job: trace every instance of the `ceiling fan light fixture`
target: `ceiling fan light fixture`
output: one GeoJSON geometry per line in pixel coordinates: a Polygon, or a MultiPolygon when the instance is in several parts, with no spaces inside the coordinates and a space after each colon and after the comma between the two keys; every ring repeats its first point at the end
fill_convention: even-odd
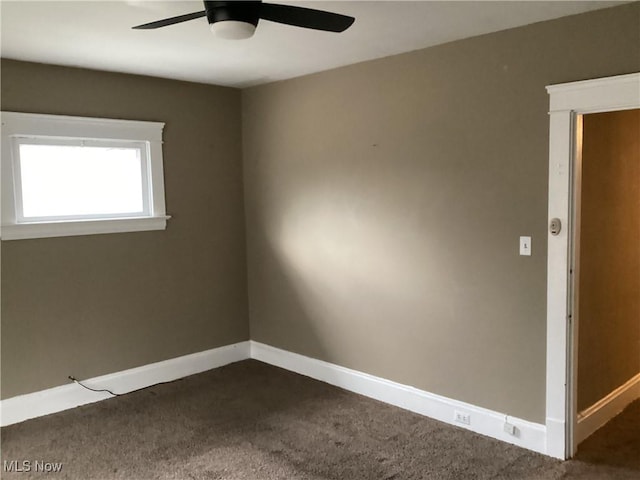
{"type": "Polygon", "coordinates": [[[248,22],[232,20],[224,20],[222,21],[217,21],[211,24],[210,27],[213,34],[220,38],[233,40],[246,39],[252,37],[257,26],[248,22]]]}

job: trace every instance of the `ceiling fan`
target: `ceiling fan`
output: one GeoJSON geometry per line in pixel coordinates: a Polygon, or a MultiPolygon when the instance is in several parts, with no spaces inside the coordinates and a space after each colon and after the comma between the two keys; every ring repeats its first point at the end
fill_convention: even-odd
{"type": "Polygon", "coordinates": [[[260,1],[203,1],[205,10],[186,14],[136,26],[132,29],[155,29],[199,18],[206,16],[213,33],[222,38],[231,39],[244,39],[252,36],[260,19],[306,28],[334,32],[342,32],[351,26],[356,18],[335,13],[313,9],[287,5],[264,3],[260,1]]]}

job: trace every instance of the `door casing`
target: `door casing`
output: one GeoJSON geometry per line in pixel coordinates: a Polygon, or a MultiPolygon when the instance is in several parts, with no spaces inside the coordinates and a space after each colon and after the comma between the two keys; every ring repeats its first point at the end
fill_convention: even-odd
{"type": "Polygon", "coordinates": [[[579,230],[582,128],[582,115],[587,114],[640,108],[640,73],[547,86],[547,91],[550,97],[550,123],[548,220],[559,218],[563,227],[558,235],[548,233],[547,280],[547,341],[546,364],[546,454],[561,459],[571,458],[576,452],[575,432],[577,417],[576,399],[578,314],[577,308],[578,292],[576,280],[579,267],[579,230]]]}

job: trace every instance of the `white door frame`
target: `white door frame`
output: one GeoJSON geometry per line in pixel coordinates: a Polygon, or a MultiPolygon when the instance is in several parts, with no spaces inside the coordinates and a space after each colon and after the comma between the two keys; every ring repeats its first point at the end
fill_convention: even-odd
{"type": "Polygon", "coordinates": [[[592,113],[640,108],[640,73],[547,86],[550,99],[549,199],[548,220],[559,218],[563,227],[558,235],[548,235],[547,280],[547,342],[546,365],[546,413],[547,455],[566,460],[574,455],[577,447],[574,440],[574,434],[577,414],[576,405],[577,338],[576,295],[574,287],[576,252],[577,215],[575,209],[580,207],[574,196],[579,195],[581,131],[581,115],[592,113]]]}

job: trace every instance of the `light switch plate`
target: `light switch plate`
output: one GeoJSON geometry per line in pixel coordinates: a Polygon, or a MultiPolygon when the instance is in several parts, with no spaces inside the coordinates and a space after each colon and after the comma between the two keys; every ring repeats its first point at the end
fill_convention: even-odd
{"type": "Polygon", "coordinates": [[[521,236],[520,239],[520,255],[529,256],[531,256],[531,237],[529,236],[521,236]]]}

